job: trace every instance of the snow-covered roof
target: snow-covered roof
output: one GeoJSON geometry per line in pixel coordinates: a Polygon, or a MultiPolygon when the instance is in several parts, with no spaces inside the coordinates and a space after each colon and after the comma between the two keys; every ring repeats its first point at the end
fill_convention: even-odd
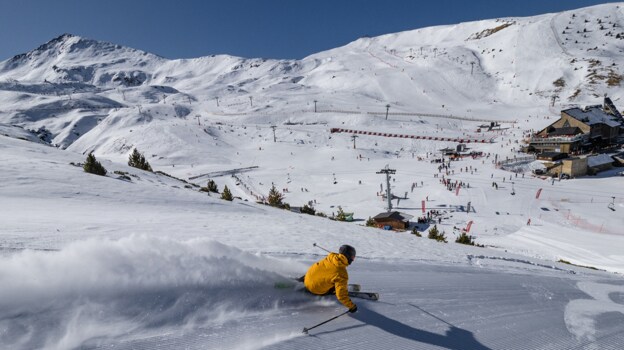
{"type": "Polygon", "coordinates": [[[598,166],[606,164],[613,163],[613,159],[610,155],[606,154],[599,154],[601,155],[591,156],[587,157],[588,162],[588,166],[592,167],[594,166],[598,166]]]}
{"type": "Polygon", "coordinates": [[[413,216],[408,214],[397,212],[399,211],[395,211],[391,212],[387,212],[381,213],[375,216],[374,219],[384,219],[389,218],[402,221],[406,220],[410,220],[413,216]]]}
{"type": "Polygon", "coordinates": [[[619,122],[615,121],[611,115],[603,111],[600,106],[592,106],[584,110],[577,107],[561,111],[567,114],[574,118],[587,124],[588,125],[592,125],[602,123],[607,125],[611,127],[615,127],[620,126],[619,122]]]}
{"type": "Polygon", "coordinates": [[[544,170],[548,168],[543,164],[543,162],[542,161],[537,160],[528,164],[527,166],[530,171],[539,170],[537,169],[544,170]]]}

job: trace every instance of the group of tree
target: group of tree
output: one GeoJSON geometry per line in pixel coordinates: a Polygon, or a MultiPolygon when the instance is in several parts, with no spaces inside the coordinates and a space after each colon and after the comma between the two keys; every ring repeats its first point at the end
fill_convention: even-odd
{"type": "MultiPolygon", "coordinates": [[[[218,187],[215,181],[211,179],[208,181],[206,186],[200,188],[200,192],[217,193],[219,193],[218,187]]],[[[220,199],[221,199],[229,201],[233,201],[234,198],[232,194],[230,189],[225,185],[222,192],[221,193],[220,199]]]]}
{"type": "MultiPolygon", "coordinates": [[[[136,147],[129,156],[128,165],[140,169],[151,172],[152,169],[145,157],[136,147]]],[[[290,205],[284,202],[284,195],[273,185],[269,192],[267,200],[268,205],[279,208],[290,210],[290,205]]],[[[83,167],[84,171],[90,173],[105,176],[107,171],[95,157],[93,153],[89,153],[83,167]]],[[[200,191],[206,192],[219,193],[217,183],[213,180],[209,180],[206,187],[201,187],[200,191]]],[[[314,208],[306,204],[301,208],[301,212],[311,215],[326,217],[326,215],[320,212],[317,213],[314,208]]],[[[229,188],[225,185],[220,198],[224,200],[232,201],[234,198],[229,188]]],[[[337,220],[345,221],[346,217],[340,206],[337,220]]]]}
{"type": "MultiPolygon", "coordinates": [[[[104,176],[108,172],[95,157],[93,153],[89,153],[83,167],[84,171],[90,173],[104,176]]],[[[152,172],[152,169],[149,163],[136,147],[129,157],[128,164],[129,166],[152,172]]],[[[209,180],[207,186],[201,189],[208,192],[218,193],[218,189],[217,185],[213,180],[209,180]]],[[[220,198],[225,200],[232,201],[233,199],[233,195],[227,186],[225,185],[220,198]]],[[[283,197],[274,195],[272,200],[282,205],[281,201],[283,197]]],[[[274,187],[273,190],[277,191],[274,187]]]]}
{"type": "MultiPolygon", "coordinates": [[[[85,172],[103,176],[107,175],[107,171],[92,153],[89,153],[83,166],[85,172]]],[[[267,200],[268,205],[284,209],[290,209],[290,205],[283,202],[285,196],[273,185],[270,190],[267,200]]],[[[140,169],[151,172],[152,169],[149,163],[141,153],[135,148],[133,152],[129,157],[128,165],[140,169]]],[[[445,233],[438,230],[437,225],[434,225],[428,232],[428,238],[441,242],[447,243],[445,233]]],[[[469,236],[466,232],[462,232],[454,242],[469,245],[475,245],[474,236],[469,236]]],[[[201,188],[201,191],[218,193],[218,188],[215,180],[209,180],[206,187],[201,188]]],[[[314,208],[305,204],[300,211],[302,213],[324,217],[325,215],[321,213],[317,213],[314,208]]],[[[228,187],[225,185],[220,198],[224,200],[233,201],[233,195],[228,187]]],[[[338,211],[335,220],[340,221],[346,221],[347,216],[341,206],[338,206],[338,211]]],[[[376,226],[375,222],[370,216],[366,222],[366,226],[376,226]]],[[[411,233],[421,238],[421,234],[414,227],[411,233]]]]}
{"type": "MultiPolygon", "coordinates": [[[[460,235],[455,239],[455,243],[474,246],[485,247],[482,245],[476,244],[473,236],[469,235],[463,230],[460,235]]],[[[437,241],[447,243],[444,231],[440,232],[437,227],[437,225],[433,225],[435,226],[428,230],[428,238],[433,239],[437,241]]],[[[413,233],[420,237],[420,235],[414,227],[413,233]]]]}
{"type": "MultiPolygon", "coordinates": [[[[83,165],[83,170],[88,173],[104,176],[107,174],[107,171],[91,152],[87,156],[85,163],[83,165]]],[[[152,169],[149,163],[145,158],[143,154],[142,155],[136,147],[129,156],[128,165],[133,167],[147,171],[152,172],[152,169]]]]}

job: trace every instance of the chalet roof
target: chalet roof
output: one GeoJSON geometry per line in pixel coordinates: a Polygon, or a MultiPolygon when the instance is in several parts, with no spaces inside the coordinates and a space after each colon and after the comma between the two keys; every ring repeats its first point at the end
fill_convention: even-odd
{"type": "Polygon", "coordinates": [[[614,160],[610,155],[606,154],[599,154],[599,155],[587,157],[588,162],[588,166],[592,167],[612,163],[614,162],[614,160]]]}
{"type": "Polygon", "coordinates": [[[596,124],[602,123],[607,125],[611,127],[615,127],[620,126],[619,122],[613,120],[613,116],[603,111],[600,106],[591,106],[584,110],[577,107],[564,110],[561,112],[567,114],[575,119],[580,121],[590,126],[596,124]]]}
{"type": "Polygon", "coordinates": [[[574,135],[582,133],[582,131],[577,127],[563,127],[561,128],[557,128],[548,134],[548,136],[557,136],[574,135]]]}
{"type": "Polygon", "coordinates": [[[397,211],[393,211],[391,212],[387,212],[381,213],[375,216],[373,219],[387,219],[389,218],[401,221],[407,221],[413,217],[412,215],[404,214],[397,211]]]}

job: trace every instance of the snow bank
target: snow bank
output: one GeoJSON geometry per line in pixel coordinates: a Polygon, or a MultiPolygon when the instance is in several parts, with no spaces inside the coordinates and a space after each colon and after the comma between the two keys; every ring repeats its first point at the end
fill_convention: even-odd
{"type": "Polygon", "coordinates": [[[259,312],[269,312],[285,305],[292,307],[305,301],[305,295],[276,289],[274,284],[287,278],[303,268],[296,263],[247,253],[214,241],[204,240],[179,241],[141,236],[134,236],[116,240],[90,240],[72,244],[57,252],[28,251],[0,258],[0,312],[0,348],[31,348],[64,349],[98,344],[98,337],[127,339],[138,332],[143,336],[172,326],[181,327],[199,324],[208,327],[259,312]]]}

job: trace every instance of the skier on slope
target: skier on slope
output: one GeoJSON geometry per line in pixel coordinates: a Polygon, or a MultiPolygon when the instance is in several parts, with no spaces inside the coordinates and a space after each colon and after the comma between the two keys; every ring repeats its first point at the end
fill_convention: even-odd
{"type": "Polygon", "coordinates": [[[356,256],[356,251],[351,245],[342,245],[339,249],[339,253],[330,253],[323,259],[313,264],[308,270],[305,275],[299,278],[304,284],[307,291],[316,295],[326,295],[335,294],[338,300],[353,313],[357,311],[357,305],[352,302],[348,294],[348,279],[347,266],[353,262],[356,256]]]}

